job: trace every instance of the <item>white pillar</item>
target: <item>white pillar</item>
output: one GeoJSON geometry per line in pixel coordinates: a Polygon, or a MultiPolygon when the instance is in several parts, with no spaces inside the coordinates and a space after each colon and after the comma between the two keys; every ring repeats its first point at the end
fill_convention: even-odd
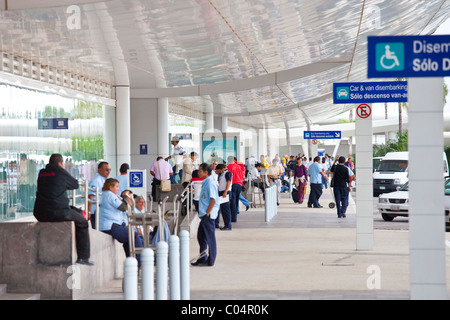
{"type": "Polygon", "coordinates": [[[131,136],[130,113],[130,86],[116,86],[116,135],[117,157],[117,165],[119,168],[122,163],[126,163],[130,164],[131,160],[131,136]]]}
{"type": "MultiPolygon", "coordinates": [[[[373,174],[372,169],[373,163],[372,138],[373,134],[372,123],[372,114],[366,118],[362,118],[356,115],[355,131],[356,139],[356,169],[357,174],[356,181],[356,250],[372,250],[374,242],[373,223],[373,174]]],[[[367,115],[369,109],[365,106],[363,113],[367,115]]]]}
{"type": "Polygon", "coordinates": [[[222,126],[221,131],[225,134],[228,130],[228,117],[222,116],[221,120],[222,122],[222,126]]]}
{"type": "Polygon", "coordinates": [[[205,115],[205,132],[213,132],[214,130],[214,113],[212,112],[206,112],[205,115]]]}
{"type": "Polygon", "coordinates": [[[444,215],[443,157],[443,78],[411,78],[408,82],[408,92],[409,112],[408,116],[409,164],[409,217],[410,239],[410,287],[412,299],[446,299],[445,221],[444,215]]]}
{"type": "Polygon", "coordinates": [[[158,131],[157,135],[158,143],[158,155],[166,158],[169,154],[169,113],[168,98],[158,98],[158,131]]]}

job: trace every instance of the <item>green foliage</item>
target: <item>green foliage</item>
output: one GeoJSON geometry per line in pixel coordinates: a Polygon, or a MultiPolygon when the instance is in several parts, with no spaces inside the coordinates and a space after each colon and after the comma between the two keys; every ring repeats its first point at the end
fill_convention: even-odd
{"type": "Polygon", "coordinates": [[[374,145],[373,148],[373,156],[376,157],[381,157],[385,156],[388,152],[395,152],[408,151],[408,133],[406,130],[405,132],[401,134],[397,133],[397,137],[398,138],[389,140],[386,144],[380,145],[374,145]]]}

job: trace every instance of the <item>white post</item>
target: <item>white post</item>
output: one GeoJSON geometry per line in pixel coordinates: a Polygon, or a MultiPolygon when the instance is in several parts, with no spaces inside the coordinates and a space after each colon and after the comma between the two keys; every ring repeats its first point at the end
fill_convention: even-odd
{"type": "Polygon", "coordinates": [[[131,164],[131,140],[130,97],[130,86],[116,86],[116,135],[117,157],[117,163],[119,166],[123,163],[131,164]]]}
{"type": "Polygon", "coordinates": [[[166,158],[169,154],[169,115],[168,98],[158,98],[158,132],[157,136],[158,142],[158,154],[166,158]]]}
{"type": "Polygon", "coordinates": [[[125,300],[138,300],[138,264],[137,259],[132,257],[127,257],[124,263],[124,294],[125,300]]]}
{"type": "Polygon", "coordinates": [[[356,192],[356,250],[372,250],[374,242],[373,223],[373,174],[372,169],[373,163],[372,138],[373,134],[372,123],[372,106],[363,104],[357,107],[356,114],[355,132],[356,138],[356,192]]]}
{"type": "Polygon", "coordinates": [[[169,239],[169,268],[170,276],[169,274],[170,284],[170,300],[180,300],[180,242],[178,236],[172,234],[169,239]]]}
{"type": "Polygon", "coordinates": [[[153,250],[149,248],[142,249],[141,257],[142,283],[142,300],[154,300],[154,255],[153,250]]]}
{"type": "MultiPolygon", "coordinates": [[[[168,278],[168,245],[165,241],[161,241],[157,243],[156,254],[156,300],[167,300],[168,278]]],[[[163,228],[160,224],[160,232],[163,232],[162,228],[163,228]]]]}
{"type": "Polygon", "coordinates": [[[190,246],[189,239],[189,233],[187,230],[183,230],[179,233],[180,243],[180,277],[181,299],[184,300],[190,300],[190,268],[189,257],[190,253],[189,246],[190,246]]]}
{"type": "Polygon", "coordinates": [[[412,299],[447,299],[446,294],[445,226],[444,209],[443,165],[443,78],[412,78],[408,80],[409,124],[408,138],[409,150],[409,208],[410,248],[410,287],[412,299]]]}

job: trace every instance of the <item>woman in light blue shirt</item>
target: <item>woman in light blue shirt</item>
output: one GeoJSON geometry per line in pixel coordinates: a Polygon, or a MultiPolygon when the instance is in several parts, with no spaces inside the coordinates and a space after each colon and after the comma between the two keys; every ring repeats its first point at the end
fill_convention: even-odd
{"type": "MultiPolygon", "coordinates": [[[[118,180],[110,178],[105,181],[102,190],[102,202],[100,206],[99,230],[111,235],[115,239],[121,243],[123,243],[124,250],[127,257],[130,257],[128,226],[128,220],[126,212],[130,200],[125,200],[133,195],[126,191],[122,195],[124,199],[120,198],[117,193],[119,189],[120,184],[118,180]]],[[[136,231],[135,238],[135,247],[143,247],[142,239],[136,231]]]]}

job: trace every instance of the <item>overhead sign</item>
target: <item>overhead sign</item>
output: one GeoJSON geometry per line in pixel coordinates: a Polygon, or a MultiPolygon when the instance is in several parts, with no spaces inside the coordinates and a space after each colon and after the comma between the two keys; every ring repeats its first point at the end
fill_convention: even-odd
{"type": "Polygon", "coordinates": [[[328,139],[341,139],[341,131],[304,131],[304,139],[311,139],[315,140],[328,139]]]}
{"type": "Polygon", "coordinates": [[[68,129],[68,118],[40,118],[42,119],[38,119],[38,129],[43,130],[49,130],[53,129],[58,130],[68,129]]]}
{"type": "Polygon", "coordinates": [[[450,35],[434,35],[430,36],[368,36],[368,78],[413,77],[441,77],[450,76],[450,35]]]}
{"type": "Polygon", "coordinates": [[[364,119],[368,118],[371,114],[372,111],[370,106],[366,104],[362,104],[358,106],[356,110],[357,116],[362,119],[364,119]]]}
{"type": "Polygon", "coordinates": [[[333,100],[334,104],[365,103],[399,102],[407,102],[407,88],[408,86],[406,81],[395,81],[391,82],[366,82],[344,83],[333,83],[333,100]]]}

